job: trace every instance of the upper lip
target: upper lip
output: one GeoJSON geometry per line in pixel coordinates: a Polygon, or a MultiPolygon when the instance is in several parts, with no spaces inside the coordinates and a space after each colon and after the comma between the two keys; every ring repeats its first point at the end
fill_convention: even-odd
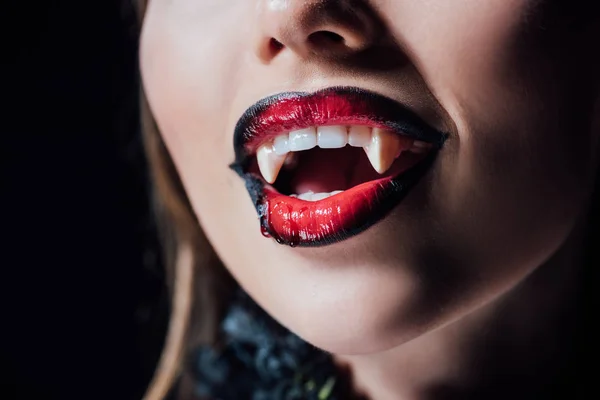
{"type": "Polygon", "coordinates": [[[367,90],[351,87],[333,87],[313,92],[286,92],[264,98],[246,110],[236,125],[234,133],[235,167],[245,169],[250,158],[261,144],[281,133],[312,126],[335,125],[365,125],[385,128],[420,141],[430,143],[440,149],[448,135],[434,128],[405,106],[389,98],[367,90]]]}

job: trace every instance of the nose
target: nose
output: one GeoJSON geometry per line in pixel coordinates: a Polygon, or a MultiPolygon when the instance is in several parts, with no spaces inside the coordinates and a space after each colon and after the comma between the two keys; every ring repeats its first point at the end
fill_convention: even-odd
{"type": "Polygon", "coordinates": [[[288,50],[302,58],[317,57],[338,58],[350,56],[365,50],[376,44],[380,36],[381,26],[374,12],[364,0],[259,0],[258,9],[258,26],[260,30],[260,37],[257,50],[258,57],[265,62],[269,62],[282,52],[288,50]]]}

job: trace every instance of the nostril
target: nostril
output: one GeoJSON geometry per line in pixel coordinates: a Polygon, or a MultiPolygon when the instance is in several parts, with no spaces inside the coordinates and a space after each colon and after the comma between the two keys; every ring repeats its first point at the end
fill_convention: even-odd
{"type": "Polygon", "coordinates": [[[264,45],[260,47],[260,51],[257,54],[261,60],[265,61],[273,58],[284,49],[285,45],[279,41],[274,38],[270,38],[264,45]]]}
{"type": "Polygon", "coordinates": [[[318,31],[309,35],[308,40],[312,45],[316,46],[341,45],[345,44],[346,41],[344,37],[334,32],[328,31],[318,31]]]}
{"type": "Polygon", "coordinates": [[[271,52],[276,53],[283,49],[284,45],[276,39],[272,38],[269,43],[269,45],[271,52]]]}

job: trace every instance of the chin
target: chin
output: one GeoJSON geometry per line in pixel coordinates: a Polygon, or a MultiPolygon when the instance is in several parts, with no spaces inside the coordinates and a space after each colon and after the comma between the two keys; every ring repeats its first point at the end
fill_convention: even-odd
{"type": "Polygon", "coordinates": [[[343,355],[359,355],[379,353],[399,346],[423,333],[423,328],[414,321],[403,321],[388,310],[396,309],[395,305],[364,304],[347,314],[322,310],[309,314],[310,318],[299,320],[293,320],[285,321],[293,332],[312,345],[332,354],[343,355]],[[384,308],[388,308],[387,312],[382,312],[384,308]],[[374,313],[373,307],[378,308],[374,313]]]}
{"type": "MultiPolygon", "coordinates": [[[[281,300],[277,301],[266,300],[266,310],[283,325],[309,343],[327,352],[342,355],[351,355],[377,353],[393,348],[423,333],[424,328],[419,319],[412,317],[419,314],[414,308],[419,296],[419,286],[415,279],[402,272],[398,267],[387,274],[380,269],[372,268],[358,268],[333,277],[329,271],[318,271],[306,279],[313,282],[307,284],[314,289],[306,291],[306,286],[300,282],[292,288],[284,284],[278,287],[279,291],[271,295],[281,300]]],[[[254,296],[259,302],[266,298],[265,292],[254,296]]]]}

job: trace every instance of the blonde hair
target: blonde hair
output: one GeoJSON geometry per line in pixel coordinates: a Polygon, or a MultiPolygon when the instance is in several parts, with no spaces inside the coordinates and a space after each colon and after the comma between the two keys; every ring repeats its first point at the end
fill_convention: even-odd
{"type": "MultiPolygon", "coordinates": [[[[142,87],[140,91],[140,102],[143,139],[153,181],[156,213],[165,259],[167,282],[171,300],[171,314],[167,336],[160,360],[143,400],[161,400],[166,397],[177,379],[181,375],[186,354],[195,346],[214,343],[220,311],[231,285],[231,278],[226,272],[203,232],[192,208],[151,112],[142,87]]],[[[141,27],[148,0],[135,0],[141,27]]]]}

